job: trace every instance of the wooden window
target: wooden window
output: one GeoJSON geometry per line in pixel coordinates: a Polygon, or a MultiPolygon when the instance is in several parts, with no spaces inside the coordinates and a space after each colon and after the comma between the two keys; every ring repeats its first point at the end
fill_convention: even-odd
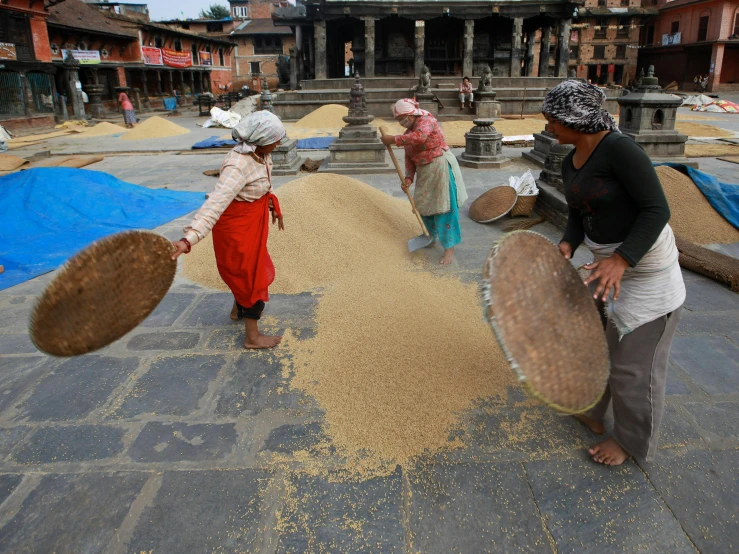
{"type": "Polygon", "coordinates": [[[257,75],[261,73],[260,62],[250,62],[250,69],[251,73],[257,75]]]}
{"type": "Polygon", "coordinates": [[[629,7],[629,0],[621,0],[621,7],[629,7]]]}
{"type": "Polygon", "coordinates": [[[192,61],[193,65],[199,65],[199,53],[198,48],[196,43],[192,43],[191,47],[192,61]]]}
{"type": "Polygon", "coordinates": [[[282,44],[281,37],[274,35],[263,35],[254,37],[254,48],[255,54],[282,54],[282,44]]]}
{"type": "Polygon", "coordinates": [[[7,42],[15,44],[16,52],[17,61],[33,61],[35,58],[28,17],[4,10],[0,12],[0,42],[7,42]]]}
{"type": "Polygon", "coordinates": [[[736,12],[734,23],[733,32],[732,36],[739,36],[739,11],[736,12]]]}
{"type": "Polygon", "coordinates": [[[223,32],[223,23],[217,22],[213,22],[211,23],[207,23],[206,26],[206,32],[223,32]]]}
{"type": "Polygon", "coordinates": [[[697,41],[707,41],[707,35],[710,17],[707,13],[706,15],[701,15],[699,21],[697,41]]]}
{"type": "Polygon", "coordinates": [[[609,23],[609,18],[598,18],[596,22],[596,27],[594,35],[594,38],[599,39],[603,39],[607,37],[607,31],[609,23]]]}
{"type": "Polygon", "coordinates": [[[601,7],[606,7],[607,5],[607,0],[598,0],[598,6],[601,7]]]}
{"type": "Polygon", "coordinates": [[[604,44],[599,46],[595,46],[594,49],[593,58],[596,59],[604,59],[605,57],[605,48],[604,44]]]}
{"type": "Polygon", "coordinates": [[[218,52],[219,56],[219,65],[221,66],[225,66],[224,53],[223,48],[219,48],[218,52]]]}
{"type": "Polygon", "coordinates": [[[163,39],[160,37],[156,37],[154,41],[155,43],[155,47],[158,48],[163,48],[163,39]]]}
{"type": "Polygon", "coordinates": [[[671,29],[670,34],[674,34],[678,33],[680,28],[680,24],[679,20],[678,20],[671,22],[671,29]]]}
{"type": "Polygon", "coordinates": [[[572,46],[570,47],[569,58],[571,60],[577,60],[579,55],[579,46],[572,46]]]}
{"type": "Polygon", "coordinates": [[[180,52],[182,51],[182,43],[180,39],[176,39],[174,42],[174,47],[175,51],[180,52]]]}
{"type": "Polygon", "coordinates": [[[616,58],[619,59],[625,59],[626,57],[626,45],[617,45],[616,48],[616,58]]]}
{"type": "Polygon", "coordinates": [[[631,19],[628,17],[623,17],[618,19],[618,25],[617,38],[625,38],[629,37],[630,33],[631,19]]]}

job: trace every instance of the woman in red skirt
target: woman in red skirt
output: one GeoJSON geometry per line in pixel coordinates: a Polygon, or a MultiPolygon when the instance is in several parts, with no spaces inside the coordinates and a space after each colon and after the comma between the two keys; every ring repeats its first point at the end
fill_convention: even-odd
{"type": "Polygon", "coordinates": [[[173,257],[186,253],[212,230],[215,255],[220,276],[234,294],[235,302],[231,315],[231,319],[244,319],[246,332],[245,349],[273,348],[281,342],[282,336],[267,336],[259,333],[258,322],[269,298],[268,288],[275,278],[275,269],[267,250],[270,214],[273,224],[277,223],[280,230],[285,229],[277,197],[272,193],[271,176],[272,163],[270,154],[287,134],[279,118],[267,111],[260,111],[247,116],[233,131],[232,135],[239,143],[226,157],[221,168],[219,180],[213,192],[185,230],[185,237],[173,243],[176,250],[173,257]]]}

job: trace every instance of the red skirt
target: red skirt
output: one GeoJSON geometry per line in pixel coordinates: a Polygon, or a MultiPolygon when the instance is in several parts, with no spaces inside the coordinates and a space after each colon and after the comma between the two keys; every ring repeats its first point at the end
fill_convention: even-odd
{"type": "Polygon", "coordinates": [[[254,202],[240,201],[233,201],[220,217],[212,230],[215,255],[220,276],[233,293],[238,304],[245,308],[251,307],[259,301],[269,301],[268,289],[275,277],[275,269],[267,249],[267,243],[270,223],[269,202],[271,197],[276,212],[280,214],[277,199],[271,192],[254,202]]]}

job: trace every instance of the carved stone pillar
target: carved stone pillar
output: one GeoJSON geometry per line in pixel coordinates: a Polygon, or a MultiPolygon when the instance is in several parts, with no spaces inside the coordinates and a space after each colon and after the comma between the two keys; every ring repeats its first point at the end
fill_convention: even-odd
{"type": "Polygon", "coordinates": [[[474,31],[474,20],[465,20],[464,41],[463,64],[463,76],[472,77],[473,67],[473,53],[474,31]]]}
{"type": "Polygon", "coordinates": [[[421,74],[424,63],[425,33],[425,20],[416,20],[415,25],[415,41],[414,64],[414,76],[418,78],[421,74]]]}
{"type": "Polygon", "coordinates": [[[530,31],[527,35],[527,41],[525,71],[525,75],[528,77],[532,77],[534,74],[535,45],[536,31],[530,31]]]}
{"type": "Polygon", "coordinates": [[[511,45],[512,44],[511,54],[510,77],[521,77],[521,53],[523,30],[523,17],[516,17],[513,21],[511,45]]]}
{"type": "Polygon", "coordinates": [[[326,79],[327,77],[326,39],[326,24],[325,20],[316,20],[314,23],[314,36],[315,46],[314,50],[315,64],[315,79],[326,79]]]}
{"type": "Polygon", "coordinates": [[[556,77],[566,77],[569,60],[569,43],[572,20],[570,19],[564,19],[560,21],[559,28],[557,50],[557,66],[556,77]]]}
{"type": "Polygon", "coordinates": [[[162,97],[163,93],[161,71],[162,70],[156,70],[155,72],[157,77],[156,81],[157,95],[162,97]]]}
{"type": "Polygon", "coordinates": [[[539,63],[539,70],[538,77],[549,77],[549,50],[551,39],[552,26],[547,26],[542,29],[539,63]]]}

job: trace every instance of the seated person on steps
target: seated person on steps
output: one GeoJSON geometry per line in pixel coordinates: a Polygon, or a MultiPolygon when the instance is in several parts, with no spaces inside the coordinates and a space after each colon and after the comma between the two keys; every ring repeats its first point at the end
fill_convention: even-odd
{"type": "Polygon", "coordinates": [[[466,102],[469,102],[469,107],[472,108],[472,104],[474,99],[474,96],[471,83],[469,77],[465,76],[459,89],[459,97],[461,105],[460,109],[464,110],[466,102]]]}

